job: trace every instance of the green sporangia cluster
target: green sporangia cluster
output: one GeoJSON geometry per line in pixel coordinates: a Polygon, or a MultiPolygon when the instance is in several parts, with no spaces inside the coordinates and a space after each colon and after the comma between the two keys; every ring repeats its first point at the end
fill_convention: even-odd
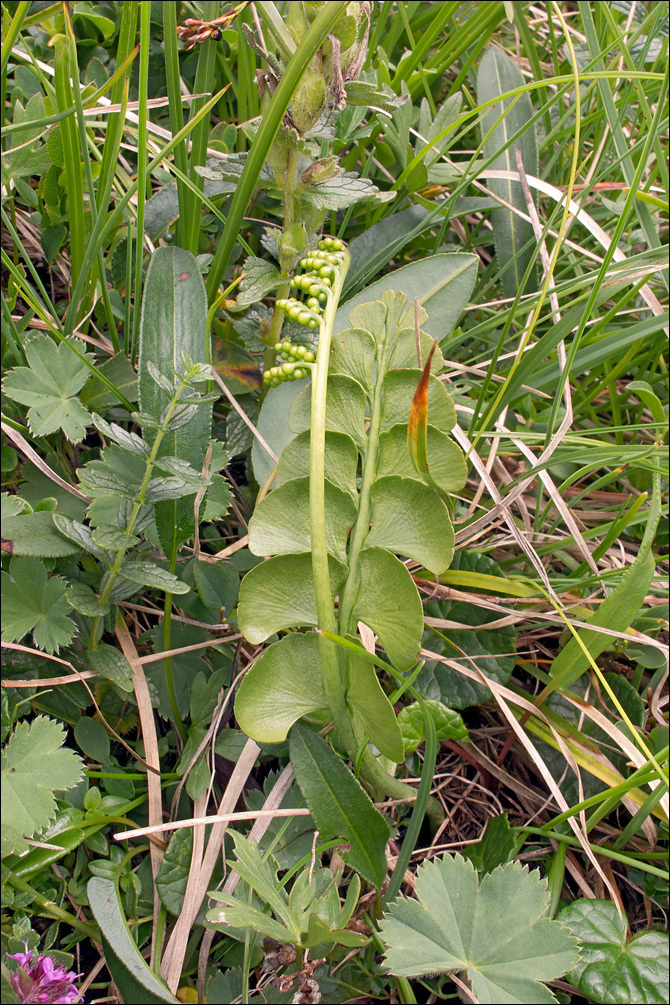
{"type": "MultiPolygon", "coordinates": [[[[276,303],[289,319],[313,330],[319,327],[337,272],[344,262],[344,244],[340,239],[327,237],[318,242],[318,252],[301,260],[300,265],[304,271],[290,280],[291,288],[306,295],[305,301],[295,298],[277,299],[276,303]]],[[[302,346],[294,346],[288,338],[276,343],[274,348],[284,362],[268,369],[263,376],[263,381],[271,386],[277,386],[284,381],[291,381],[307,377],[315,360],[314,352],[302,346]]]]}

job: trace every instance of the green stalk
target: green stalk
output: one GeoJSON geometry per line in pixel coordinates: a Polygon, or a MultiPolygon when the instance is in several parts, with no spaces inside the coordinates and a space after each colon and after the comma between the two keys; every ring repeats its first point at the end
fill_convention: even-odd
{"type": "Polygon", "coordinates": [[[48,916],[68,925],[85,936],[93,942],[101,943],[100,933],[97,927],[84,922],[74,915],[64,910],[52,901],[46,898],[26,882],[17,876],[9,870],[3,870],[3,881],[7,881],[16,889],[30,895],[31,897],[48,916]]]}
{"type": "MultiPolygon", "coordinates": [[[[168,429],[181,395],[187,383],[182,381],[166,411],[161,427],[157,431],[150,455],[147,459],[145,474],[136,499],[133,505],[124,534],[130,538],[132,534],[136,521],[144,502],[156,459],[163,439],[168,429]]],[[[131,546],[130,542],[118,550],[113,563],[106,576],[104,588],[100,596],[100,602],[104,607],[109,601],[114,583],[119,573],[126,553],[131,546]]],[[[89,648],[95,648],[97,641],[97,631],[102,616],[98,616],[93,619],[89,642],[89,648]]]]}
{"type": "MultiPolygon", "coordinates": [[[[21,0],[17,6],[16,12],[12,18],[7,30],[7,34],[2,43],[0,62],[0,72],[4,76],[11,51],[19,35],[25,17],[31,4],[29,0],[21,0]]],[[[4,101],[2,114],[4,126],[4,101]]]]}
{"type": "MultiPolygon", "coordinates": [[[[325,447],[327,382],[331,343],[336,311],[349,264],[349,255],[345,250],[345,260],[337,270],[335,282],[328,299],[321,326],[315,367],[313,371],[311,391],[310,477],[310,524],[312,568],[318,623],[322,630],[336,632],[336,623],[333,609],[326,540],[325,495],[325,447]]],[[[350,757],[355,758],[358,744],[346,703],[344,686],[337,653],[332,645],[322,645],[322,673],[329,707],[340,737],[350,757]]]]}
{"type": "MultiPolygon", "coordinates": [[[[80,154],[76,124],[72,118],[65,118],[58,124],[62,143],[64,160],[64,171],[69,211],[69,221],[71,269],[71,290],[75,288],[82,277],[86,247],[84,223],[84,203],[80,164],[80,154]]],[[[64,35],[57,35],[54,40],[55,56],[55,69],[54,80],[58,110],[63,111],[74,106],[74,100],[70,83],[70,46],[68,38],[64,35]]]]}
{"type": "Polygon", "coordinates": [[[270,101],[250,150],[238,185],[233,196],[227,220],[211,266],[207,284],[208,297],[211,304],[216,297],[232,252],[243,223],[245,213],[264,162],[297,86],[312,58],[347,6],[347,0],[333,0],[324,7],[305,34],[290,61],[270,101]]]}

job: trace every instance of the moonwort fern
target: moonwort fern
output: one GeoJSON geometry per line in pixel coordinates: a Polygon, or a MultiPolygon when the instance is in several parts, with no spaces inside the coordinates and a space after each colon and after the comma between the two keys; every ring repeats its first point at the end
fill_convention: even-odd
{"type": "MultiPolygon", "coordinates": [[[[268,559],[250,571],[242,582],[238,612],[240,629],[251,643],[260,644],[276,633],[286,633],[259,657],[240,685],[235,708],[239,724],[257,742],[280,742],[301,716],[318,723],[334,720],[337,744],[360,768],[360,776],[372,789],[406,797],[409,788],[386,771],[370,744],[393,763],[404,760],[402,734],[392,705],[362,647],[359,624],[373,630],[399,678],[417,663],[423,627],[422,600],[403,558],[412,560],[434,575],[446,571],[453,556],[454,533],[447,495],[462,488],[467,473],[464,457],[448,435],[456,419],[452,398],[435,375],[444,367],[439,349],[432,352],[419,390],[429,417],[422,430],[409,428],[410,446],[421,437],[424,450],[408,448],[408,418],[423,372],[416,362],[429,356],[432,340],[417,328],[405,294],[387,291],[378,300],[355,307],[348,316],[351,327],[333,337],[334,318],[350,258],[341,241],[327,239],[302,264],[304,272],[293,280],[293,288],[307,298],[283,300],[281,306],[291,318],[319,332],[316,360],[295,352],[286,340],[278,347],[286,360],[265,378],[271,385],[312,372],[312,383],[295,397],[288,422],[295,435],[281,454],[275,476],[275,487],[257,506],[249,525],[249,550],[268,559]],[[418,453],[424,458],[421,467],[414,464],[418,453]]],[[[425,311],[419,310],[419,325],[427,320],[425,311]]]]}

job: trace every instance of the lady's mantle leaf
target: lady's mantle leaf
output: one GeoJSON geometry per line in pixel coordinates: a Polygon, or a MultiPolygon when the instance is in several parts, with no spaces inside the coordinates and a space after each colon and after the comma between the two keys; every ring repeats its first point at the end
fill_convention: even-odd
{"type": "Polygon", "coordinates": [[[57,652],[60,646],[68,644],[76,632],[76,625],[68,615],[71,609],[66,597],[66,583],[59,577],[53,576],[48,580],[46,569],[40,560],[29,557],[15,557],[11,562],[9,573],[2,573],[2,639],[11,642],[20,640],[28,631],[32,630],[35,644],[50,653],[57,652]]]}
{"type": "Polygon", "coordinates": [[[556,1002],[552,993],[540,982],[560,977],[574,966],[578,958],[576,942],[567,929],[557,922],[543,918],[548,905],[546,885],[537,874],[515,862],[498,869],[479,880],[474,866],[460,855],[448,856],[426,864],[418,870],[416,884],[417,900],[398,899],[392,904],[381,925],[381,934],[388,947],[386,959],[391,972],[399,976],[416,976],[432,972],[465,971],[474,994],[482,1005],[501,1002],[533,1005],[556,1002]]]}
{"type": "Polygon", "coordinates": [[[52,794],[53,789],[67,789],[77,784],[82,776],[82,762],[78,755],[67,749],[61,749],[65,736],[64,728],[54,720],[39,715],[30,725],[25,721],[20,722],[2,752],[2,855],[27,851],[27,846],[23,838],[31,836],[45,828],[55,815],[56,802],[52,794]]]}
{"type": "Polygon", "coordinates": [[[627,921],[625,916],[621,917],[610,901],[581,899],[571,904],[560,913],[559,918],[579,940],[581,957],[571,976],[582,994],[606,1005],[629,1002],[638,1005],[667,1001],[669,992],[668,979],[668,934],[658,931],[645,931],[626,941],[627,921]]]}
{"type": "MultiPolygon", "coordinates": [[[[39,335],[26,342],[25,351],[29,367],[17,367],[8,373],[3,385],[5,393],[10,397],[29,407],[28,420],[33,435],[46,435],[61,429],[72,442],[80,442],[84,437],[87,424],[91,421],[89,413],[76,396],[88,378],[91,371],[65,342],[57,346],[50,337],[39,335]]],[[[78,341],[71,340],[78,349],[83,347],[78,341]]]]}

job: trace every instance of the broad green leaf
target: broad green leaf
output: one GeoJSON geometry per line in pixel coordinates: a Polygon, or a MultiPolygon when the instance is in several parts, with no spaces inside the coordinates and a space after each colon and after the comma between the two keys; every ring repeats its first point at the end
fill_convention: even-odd
{"type": "Polygon", "coordinates": [[[381,548],[374,547],[363,549],[360,555],[360,584],[352,615],[353,627],[360,620],[373,630],[377,635],[393,666],[400,670],[406,670],[415,664],[420,649],[423,620],[423,611],[421,601],[413,581],[405,566],[397,558],[381,548]]]}
{"type": "MultiPolygon", "coordinates": [[[[258,431],[277,458],[280,458],[284,449],[293,439],[295,435],[289,425],[289,418],[291,407],[296,397],[304,391],[305,385],[303,381],[283,382],[264,398],[256,424],[258,431]]],[[[252,449],[251,453],[254,476],[261,487],[265,484],[277,464],[256,437],[252,437],[252,449]]],[[[309,379],[306,386],[310,387],[309,379]]]]}
{"type": "Polygon", "coordinates": [[[348,658],[349,670],[349,684],[346,697],[353,718],[379,751],[395,763],[401,763],[404,759],[403,738],[394,710],[379,681],[373,665],[352,655],[348,658]]]}
{"type": "Polygon", "coordinates": [[[110,751],[110,743],[107,731],[100,721],[87,716],[82,716],[74,726],[74,738],[85,756],[101,764],[105,764],[109,761],[110,751]]]}
{"type": "Polygon", "coordinates": [[[366,203],[384,203],[392,200],[397,196],[395,192],[380,191],[376,185],[370,180],[362,177],[355,172],[343,172],[316,184],[310,185],[300,191],[298,197],[300,202],[304,201],[317,210],[336,210],[345,209],[353,205],[366,203]]]}
{"type": "Polygon", "coordinates": [[[173,833],[159,868],[156,878],[156,889],[162,902],[171,914],[178,917],[182,910],[191,862],[193,842],[193,830],[189,828],[183,828],[173,833]]]}
{"type": "Polygon", "coordinates": [[[58,652],[60,646],[68,645],[78,630],[70,615],[71,608],[66,598],[66,582],[56,575],[48,579],[45,567],[39,559],[30,557],[14,557],[8,571],[1,574],[2,592],[2,637],[4,641],[13,642],[18,641],[31,630],[34,644],[50,653],[58,652]]]}
{"type": "Polygon", "coordinates": [[[329,364],[329,374],[342,373],[351,377],[364,387],[370,400],[374,392],[373,377],[373,369],[377,348],[374,338],[368,331],[360,328],[350,328],[342,331],[333,337],[331,345],[331,356],[329,364]]]}
{"type": "Polygon", "coordinates": [[[434,490],[416,479],[393,476],[378,478],[373,484],[371,490],[372,515],[370,532],[366,540],[366,547],[379,546],[419,562],[427,569],[436,574],[444,572],[449,566],[453,557],[454,533],[451,518],[446,506],[434,490]]]}
{"type": "Polygon", "coordinates": [[[196,561],[193,566],[194,579],[199,596],[205,606],[218,617],[223,609],[224,614],[229,615],[236,605],[240,586],[239,572],[229,563],[222,561],[215,564],[210,562],[202,561],[196,561]]]}
{"type": "MultiPolygon", "coordinates": [[[[459,492],[465,484],[467,477],[467,466],[463,453],[454,441],[447,434],[428,423],[427,430],[427,448],[428,464],[433,481],[444,493],[453,494],[459,492]]],[[[380,435],[377,473],[379,478],[385,475],[396,475],[415,478],[417,474],[411,460],[407,445],[407,424],[396,424],[380,435]]]]}
{"type": "Polygon", "coordinates": [[[235,714],[240,727],[259,744],[284,742],[293,723],[303,716],[327,707],[328,703],[321,672],[321,648],[330,643],[317,634],[292,633],[269,646],[254,663],[241,682],[235,701],[235,714]]]}
{"type": "Polygon", "coordinates": [[[72,339],[57,346],[51,338],[45,335],[37,335],[25,343],[25,353],[29,367],[16,367],[8,373],[3,382],[3,390],[10,397],[29,407],[28,420],[31,431],[35,436],[43,436],[61,429],[72,442],[78,443],[85,437],[90,415],[76,396],[83,386],[90,373],[88,366],[72,351],[71,344],[84,356],[84,345],[78,340],[72,339]]]}
{"type": "Polygon", "coordinates": [[[578,959],[575,940],[561,923],[544,918],[549,901],[544,880],[515,861],[478,880],[474,866],[460,855],[447,856],[419,867],[416,879],[417,900],[398,899],[393,903],[381,923],[380,932],[387,945],[386,962],[392,974],[410,977],[430,973],[465,972],[477,1000],[483,1004],[535,1005],[557,1001],[550,990],[541,982],[562,976],[578,959]]]}
{"type": "MultiPolygon", "coordinates": [[[[97,545],[93,540],[93,532],[91,528],[78,521],[62,516],[58,513],[53,513],[53,521],[59,532],[77,545],[79,550],[87,551],[103,562],[107,562],[109,557],[105,550],[97,545]]],[[[112,500],[113,509],[118,519],[120,502],[118,498],[112,500]]],[[[102,497],[99,502],[109,503],[109,497],[102,497]]],[[[95,504],[95,502],[89,509],[89,514],[95,504]]]]}
{"type": "MultiPolygon", "coordinates": [[[[417,343],[413,317],[414,311],[411,304],[408,312],[401,322],[402,327],[397,330],[396,334],[389,337],[393,346],[390,364],[390,368],[394,369],[419,367],[419,361],[417,353],[417,343]]],[[[425,365],[431,352],[430,372],[436,375],[441,373],[444,368],[444,357],[433,339],[424,330],[420,330],[421,367],[425,365]]],[[[425,323],[427,317],[421,307],[420,312],[421,324],[425,323]]]]}
{"type": "Polygon", "coordinates": [[[54,518],[59,515],[51,511],[41,511],[2,518],[2,536],[7,543],[3,545],[3,551],[10,554],[50,558],[63,557],[76,554],[82,549],[61,534],[54,518]]]}
{"type": "Polygon", "coordinates": [[[91,588],[80,582],[73,582],[68,585],[66,592],[66,598],[71,607],[80,613],[90,617],[94,617],[104,615],[108,613],[110,609],[110,604],[101,605],[98,597],[91,588]]]}
{"type": "MultiPolygon", "coordinates": [[[[364,426],[366,399],[364,388],[354,379],[343,374],[334,374],[328,381],[326,401],[326,429],[349,435],[360,449],[365,449],[366,439],[364,426]]],[[[308,386],[298,394],[290,408],[289,426],[296,434],[311,427],[311,387],[308,386]]]]}
{"type": "MultiPolygon", "coordinates": [[[[201,273],[194,256],[181,248],[163,247],[153,254],[147,275],[142,308],[139,360],[139,395],[140,409],[158,419],[169,400],[169,395],[154,382],[147,369],[147,362],[153,362],[160,373],[171,379],[174,370],[181,372],[184,366],[182,354],[186,354],[197,363],[205,363],[208,359],[206,323],[207,313],[207,299],[201,273]]],[[[160,456],[183,458],[200,471],[211,434],[212,405],[208,403],[200,405],[187,423],[165,435],[159,451],[160,456]]],[[[193,534],[194,529],[192,500],[186,498],[158,501],[155,510],[159,539],[168,558],[172,556],[174,549],[193,534]]],[[[155,437],[152,430],[145,429],[146,437],[151,444],[155,437]]],[[[187,406],[186,417],[191,409],[187,406]]]]}
{"type": "MultiPolygon", "coordinates": [[[[595,626],[624,632],[628,629],[639,612],[654,575],[656,563],[651,548],[644,549],[625,573],[620,582],[590,618],[589,623],[595,626]]],[[[559,678],[561,687],[568,687],[592,665],[577,640],[572,635],[552,664],[550,672],[553,679],[559,678]]],[[[581,629],[578,634],[593,660],[612,646],[613,640],[611,636],[589,629],[581,629]]]]}
{"type": "Polygon", "coordinates": [[[143,457],[147,457],[150,453],[150,448],[146,441],[136,434],[125,429],[116,423],[111,424],[107,422],[98,414],[94,412],[91,417],[96,429],[106,437],[132,453],[137,454],[143,457]]]}
{"type": "Polygon", "coordinates": [[[154,1005],[165,1002],[177,1004],[179,1000],[173,996],[148,966],[132,936],[120,904],[115,884],[110,880],[94,876],[89,881],[86,889],[92,912],[103,936],[103,948],[107,967],[124,1001],[134,1001],[154,1005]]]}
{"type": "MultiPolygon", "coordinates": [[[[384,397],[381,431],[389,430],[393,425],[400,423],[407,427],[412,403],[422,371],[414,369],[392,370],[385,375],[383,387],[384,397]]],[[[456,416],[453,400],[441,382],[432,373],[429,379],[428,402],[428,421],[446,434],[456,425],[456,416]]]]}
{"type": "Polygon", "coordinates": [[[339,332],[350,325],[360,325],[359,321],[349,321],[349,314],[353,307],[366,302],[377,300],[387,289],[404,292],[411,304],[416,296],[429,315],[429,320],[422,326],[430,336],[443,340],[455,325],[467,304],[474,285],[479,260],[477,256],[463,253],[451,253],[434,255],[401,268],[377,281],[340,306],[337,312],[334,331],[339,332]]]}
{"type": "Polygon", "coordinates": [[[255,302],[260,300],[268,293],[285,281],[281,276],[277,267],[266,260],[250,256],[245,259],[243,266],[243,275],[237,300],[238,306],[248,306],[255,302]]]}
{"type": "Polygon", "coordinates": [[[103,677],[112,681],[122,690],[126,692],[133,692],[133,671],[124,654],[116,647],[99,641],[97,648],[87,650],[87,658],[92,667],[100,673],[103,677]]]}
{"type": "Polygon", "coordinates": [[[335,837],[342,837],[349,843],[350,851],[342,853],[344,860],[365,879],[379,889],[386,876],[385,847],[389,837],[388,824],[348,769],[321,737],[301,723],[296,723],[291,730],[289,739],[291,764],[299,787],[310,809],[320,836],[325,840],[335,837]]]}
{"type": "MultiPolygon", "coordinates": [[[[277,556],[261,563],[249,571],[241,583],[238,610],[239,629],[250,642],[258,645],[276,632],[294,627],[318,625],[310,554],[277,556]]],[[[343,584],[347,572],[346,567],[329,556],[331,590],[334,598],[343,584]]]]}
{"type": "Polygon", "coordinates": [[[2,752],[2,856],[28,850],[23,837],[31,837],[44,829],[55,816],[56,806],[53,790],[68,789],[78,784],[83,775],[81,758],[71,750],[62,748],[66,737],[62,724],[43,716],[38,716],[30,724],[26,721],[20,721],[2,752]],[[5,835],[5,824],[11,829],[11,834],[5,835]],[[9,843],[5,847],[6,836],[9,843]]]}
{"type": "Polygon", "coordinates": [[[581,959],[567,979],[576,985],[584,996],[606,1005],[654,1005],[668,1000],[668,933],[660,931],[640,931],[627,941],[628,922],[625,915],[621,916],[611,901],[579,899],[560,912],[557,919],[568,927],[579,941],[581,959]]]}
{"type": "MultiPolygon", "coordinates": [[[[137,401],[137,376],[131,364],[125,354],[121,352],[97,366],[97,372],[103,375],[131,402],[137,401]]],[[[97,376],[91,375],[81,392],[80,397],[82,404],[93,411],[101,412],[118,404],[118,398],[97,376]]]]}
{"type": "Polygon", "coordinates": [[[466,847],[463,853],[464,857],[471,861],[480,874],[491,872],[500,865],[504,865],[511,860],[514,855],[516,847],[516,832],[511,828],[506,812],[488,819],[483,835],[479,841],[466,847]]]}
{"type": "MultiPolygon", "coordinates": [[[[356,476],[358,464],[358,450],[353,440],[345,434],[327,431],[325,435],[325,466],[326,476],[331,482],[350,495],[357,504],[358,494],[356,483],[356,476]]],[[[309,475],[310,459],[310,430],[305,430],[289,442],[282,452],[276,473],[274,485],[276,490],[287,481],[309,475]]]]}
{"type": "MultiPolygon", "coordinates": [[[[458,740],[467,742],[469,735],[460,715],[437,700],[426,700],[423,704],[428,710],[434,722],[438,741],[447,740],[458,740]]],[[[403,708],[398,715],[398,724],[401,730],[405,756],[415,750],[425,738],[425,725],[421,706],[417,701],[403,708]]]]}
{"type": "Polygon", "coordinates": [[[128,548],[140,542],[140,539],[134,535],[128,535],[119,528],[108,526],[97,527],[93,532],[91,536],[93,543],[104,550],[117,551],[123,548],[128,548]]]}
{"type": "MultiPolygon", "coordinates": [[[[286,482],[266,496],[257,506],[249,523],[249,551],[258,556],[311,552],[310,519],[309,476],[286,482]]],[[[346,562],[347,553],[346,548],[348,534],[356,519],[357,509],[350,496],[325,479],[326,541],[328,552],[341,562],[346,562]]]]}
{"type": "MultiPolygon", "coordinates": [[[[500,684],[506,684],[514,668],[516,660],[514,627],[510,626],[490,630],[484,626],[498,618],[496,613],[466,602],[439,601],[426,603],[424,613],[427,617],[447,620],[469,626],[462,628],[437,628],[424,634],[424,647],[459,663],[463,660],[500,684]]],[[[422,697],[439,700],[449,707],[460,709],[487,701],[491,698],[490,688],[461,674],[455,669],[443,663],[427,661],[414,686],[422,697]]],[[[464,573],[471,570],[491,576],[501,570],[489,557],[459,550],[455,553],[452,569],[464,573]]]]}
{"type": "Polygon", "coordinates": [[[420,234],[434,225],[435,217],[430,210],[420,205],[416,205],[381,220],[366,230],[349,244],[351,263],[344,285],[344,296],[357,293],[368,279],[374,276],[411,241],[420,234]]]}
{"type": "MultiPolygon", "coordinates": [[[[498,267],[501,271],[501,281],[505,297],[515,297],[534,250],[534,233],[532,224],[504,207],[492,211],[491,215],[498,267]],[[528,249],[521,251],[529,241],[533,242],[528,249]]],[[[488,108],[481,119],[481,128],[484,139],[484,155],[488,159],[507,144],[512,135],[533,117],[533,109],[528,92],[513,98],[507,98],[488,108]]],[[[524,86],[525,80],[518,66],[506,55],[496,48],[489,48],[480,63],[477,79],[477,99],[481,105],[504,93],[524,86]]],[[[518,139],[499,154],[490,165],[492,169],[518,171],[515,150],[520,151],[526,174],[538,176],[538,154],[535,127],[530,124],[518,139]]],[[[520,182],[500,179],[489,179],[487,183],[491,191],[527,215],[528,211],[525,197],[520,182]]],[[[537,288],[536,277],[532,272],[524,291],[529,294],[537,288]]]]}
{"type": "Polygon", "coordinates": [[[380,299],[365,300],[352,308],[348,315],[349,324],[352,328],[368,331],[372,336],[377,346],[381,346],[384,340],[388,313],[388,306],[380,299]]]}
{"type": "Polygon", "coordinates": [[[190,591],[188,584],[181,581],[173,574],[151,562],[132,559],[128,559],[123,564],[120,571],[121,576],[135,583],[175,594],[184,594],[190,591]]]}

